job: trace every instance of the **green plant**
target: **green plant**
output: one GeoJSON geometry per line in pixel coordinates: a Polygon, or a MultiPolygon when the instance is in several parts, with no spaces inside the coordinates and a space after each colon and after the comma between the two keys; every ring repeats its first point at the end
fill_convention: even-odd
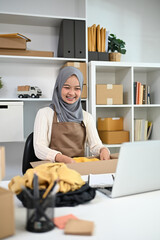
{"type": "Polygon", "coordinates": [[[117,38],[116,35],[112,34],[110,34],[108,38],[108,51],[113,52],[118,52],[122,54],[125,54],[126,52],[125,46],[125,42],[122,40],[117,38]]]}
{"type": "Polygon", "coordinates": [[[0,90],[3,86],[3,83],[1,79],[2,79],[0,76],[0,90]]]}

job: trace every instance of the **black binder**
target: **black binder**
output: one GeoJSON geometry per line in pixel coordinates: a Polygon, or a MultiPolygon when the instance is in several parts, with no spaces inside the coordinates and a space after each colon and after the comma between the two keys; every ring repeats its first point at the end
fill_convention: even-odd
{"type": "Polygon", "coordinates": [[[85,41],[86,43],[85,28],[85,21],[81,20],[75,20],[75,58],[85,58],[86,56],[86,48],[85,41]]]}
{"type": "Polygon", "coordinates": [[[60,30],[59,38],[58,51],[58,57],[73,58],[74,58],[75,53],[74,55],[74,20],[63,19],[61,23],[60,30]]]}

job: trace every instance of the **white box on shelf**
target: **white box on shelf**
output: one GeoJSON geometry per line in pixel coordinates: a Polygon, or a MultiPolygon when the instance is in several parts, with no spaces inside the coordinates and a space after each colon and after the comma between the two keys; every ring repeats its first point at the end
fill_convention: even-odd
{"type": "Polygon", "coordinates": [[[23,136],[23,102],[0,102],[0,141],[3,142],[22,141],[23,141],[24,137],[23,136]]]}

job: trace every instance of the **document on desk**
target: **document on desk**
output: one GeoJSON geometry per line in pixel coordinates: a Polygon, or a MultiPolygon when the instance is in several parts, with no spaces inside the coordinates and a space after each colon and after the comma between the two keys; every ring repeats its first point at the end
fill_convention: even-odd
{"type": "Polygon", "coordinates": [[[86,175],[82,175],[81,177],[83,181],[87,182],[88,184],[88,177],[90,176],[86,175]]]}
{"type": "Polygon", "coordinates": [[[113,185],[114,180],[115,176],[115,174],[114,173],[110,173],[108,174],[90,174],[89,177],[89,185],[94,188],[112,187],[113,185]]]}

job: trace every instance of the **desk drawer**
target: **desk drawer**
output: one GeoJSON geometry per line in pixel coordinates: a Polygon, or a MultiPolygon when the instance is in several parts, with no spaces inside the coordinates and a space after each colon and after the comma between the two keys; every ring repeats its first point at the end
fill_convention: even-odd
{"type": "Polygon", "coordinates": [[[0,142],[4,142],[21,141],[23,140],[23,102],[0,102],[0,142]]]}

